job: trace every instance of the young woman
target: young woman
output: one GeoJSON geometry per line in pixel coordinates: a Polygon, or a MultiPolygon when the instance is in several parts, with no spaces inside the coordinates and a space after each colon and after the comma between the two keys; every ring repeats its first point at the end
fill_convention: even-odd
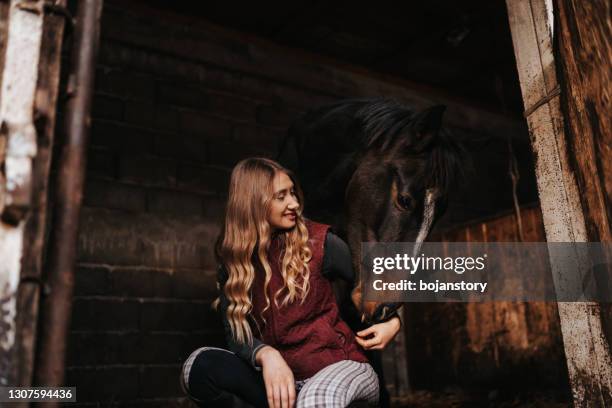
{"type": "Polygon", "coordinates": [[[217,244],[219,297],[215,302],[223,321],[229,350],[205,346],[194,351],[185,362],[181,378],[184,389],[195,402],[207,407],[226,407],[232,393],[255,407],[289,408],[294,407],[344,407],[358,399],[377,405],[379,395],[378,379],[363,350],[384,348],[398,332],[401,325],[397,316],[355,334],[340,317],[331,282],[334,278],[341,278],[352,284],[354,279],[348,246],[329,230],[329,226],[304,219],[301,192],[290,172],[274,161],[261,158],[251,158],[239,162],[232,171],[224,225],[217,244]]]}

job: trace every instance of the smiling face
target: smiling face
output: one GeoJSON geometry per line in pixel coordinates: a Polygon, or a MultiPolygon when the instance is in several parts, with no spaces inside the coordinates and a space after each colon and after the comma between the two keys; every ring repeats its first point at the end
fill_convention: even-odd
{"type": "Polygon", "coordinates": [[[292,228],[296,225],[297,213],[300,206],[295,189],[294,184],[290,177],[285,172],[279,171],[275,174],[272,185],[273,196],[270,205],[267,220],[273,230],[282,229],[288,229],[292,228]]]}

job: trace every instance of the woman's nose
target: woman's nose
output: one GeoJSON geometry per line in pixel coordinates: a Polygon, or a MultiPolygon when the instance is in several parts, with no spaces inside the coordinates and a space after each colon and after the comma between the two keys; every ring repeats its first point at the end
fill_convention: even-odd
{"type": "Polygon", "coordinates": [[[288,209],[293,210],[297,210],[295,209],[299,208],[299,202],[297,200],[293,199],[289,202],[288,207],[288,209]]]}

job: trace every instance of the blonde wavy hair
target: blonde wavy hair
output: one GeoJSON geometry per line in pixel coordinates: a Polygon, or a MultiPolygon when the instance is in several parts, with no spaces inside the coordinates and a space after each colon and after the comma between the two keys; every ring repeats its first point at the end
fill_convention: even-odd
{"type": "MultiPolygon", "coordinates": [[[[254,281],[256,268],[262,268],[265,272],[264,294],[267,303],[262,312],[271,307],[267,292],[272,272],[267,256],[272,233],[272,229],[267,219],[274,193],[273,180],[278,172],[285,172],[292,179],[300,207],[297,211],[295,228],[279,231],[285,243],[281,271],[284,284],[274,295],[274,303],[279,308],[277,298],[286,291],[281,307],[298,300],[303,303],[309,291],[309,283],[310,271],[308,265],[312,255],[308,242],[308,233],[303,216],[303,194],[291,172],[276,162],[265,158],[251,158],[240,161],[234,168],[231,175],[224,225],[217,241],[216,254],[218,262],[224,265],[228,273],[228,279],[222,289],[229,303],[226,313],[234,338],[238,342],[252,344],[253,335],[247,319],[253,308],[250,293],[254,281]]],[[[217,309],[221,298],[217,298],[212,305],[217,309]]]]}

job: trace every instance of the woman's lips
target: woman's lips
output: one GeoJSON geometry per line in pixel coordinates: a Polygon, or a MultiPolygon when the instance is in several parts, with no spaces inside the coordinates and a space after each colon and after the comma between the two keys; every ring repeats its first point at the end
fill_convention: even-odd
{"type": "Polygon", "coordinates": [[[293,220],[296,218],[296,214],[295,213],[291,213],[289,214],[285,214],[286,217],[288,217],[293,220]]]}

